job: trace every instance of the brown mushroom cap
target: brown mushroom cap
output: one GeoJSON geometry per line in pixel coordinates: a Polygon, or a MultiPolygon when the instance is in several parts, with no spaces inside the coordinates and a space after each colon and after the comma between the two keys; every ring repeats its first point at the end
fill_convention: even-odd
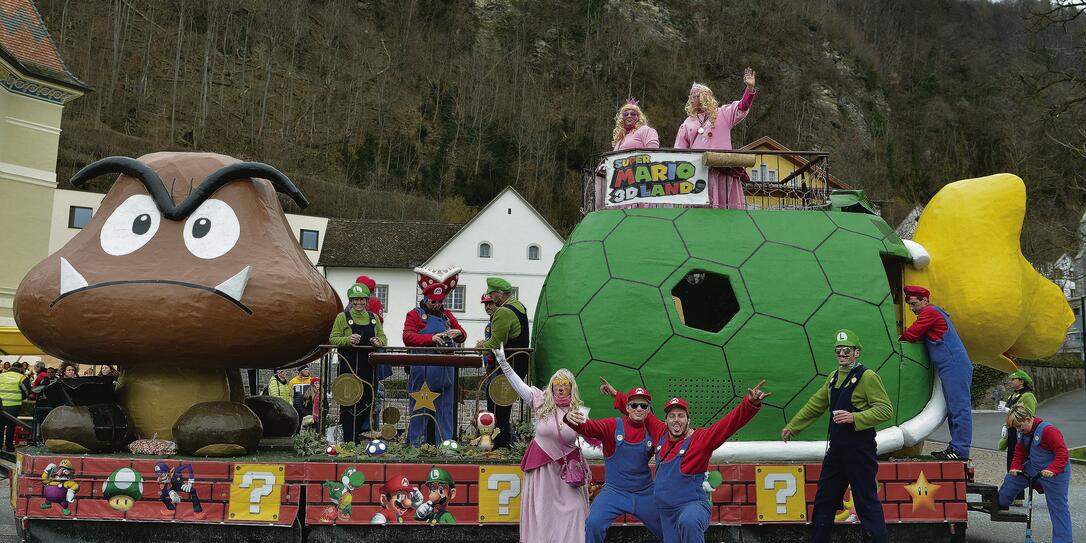
{"type": "MultiPolygon", "coordinates": [[[[187,248],[184,235],[200,212],[176,221],[160,215],[158,228],[148,242],[131,252],[115,257],[103,248],[103,228],[112,214],[131,196],[149,194],[145,186],[135,178],[120,175],[89,224],[65,246],[32,269],[19,286],[15,300],[15,317],[20,328],[31,341],[54,356],[83,363],[111,363],[125,366],[146,365],[270,368],[306,358],[317,345],[325,341],[331,324],[341,306],[326,279],[317,272],[296,241],[271,183],[262,179],[243,179],[226,183],[209,197],[229,205],[240,226],[237,242],[221,256],[201,258],[187,248]],[[61,258],[90,285],[61,296],[61,258]],[[251,269],[240,300],[235,300],[215,287],[247,269],[251,269]]],[[[139,158],[158,174],[175,203],[181,201],[212,172],[239,160],[212,153],[155,153],[139,158]]]]}

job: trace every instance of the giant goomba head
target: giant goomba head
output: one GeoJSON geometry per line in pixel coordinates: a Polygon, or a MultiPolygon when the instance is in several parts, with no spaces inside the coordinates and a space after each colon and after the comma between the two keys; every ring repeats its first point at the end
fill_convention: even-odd
{"type": "Polygon", "coordinates": [[[278,366],[309,357],[326,336],[340,305],[329,284],[310,263],[292,233],[275,192],[284,192],[305,208],[306,198],[285,175],[268,165],[242,162],[216,153],[163,153],[149,154],[138,159],[111,157],[86,166],[71,181],[77,186],[98,175],[121,172],[90,223],[65,246],[32,269],[17,289],[14,310],[18,326],[33,343],[57,357],[84,363],[252,368],[278,366]]]}

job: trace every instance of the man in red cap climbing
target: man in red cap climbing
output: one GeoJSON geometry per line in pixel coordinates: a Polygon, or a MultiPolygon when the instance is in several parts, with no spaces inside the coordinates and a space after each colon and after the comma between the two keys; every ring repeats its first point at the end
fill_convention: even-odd
{"type": "MultiPolygon", "coordinates": [[[[585,543],[603,543],[606,533],[616,517],[625,514],[633,514],[658,538],[662,539],[659,513],[656,507],[653,493],[654,485],[648,464],[655,442],[646,429],[645,420],[650,415],[651,395],[646,388],[638,386],[631,389],[624,398],[626,416],[589,421],[581,411],[571,410],[563,420],[582,436],[601,441],[605,460],[605,483],[603,489],[592,502],[585,526],[585,543]]],[[[613,389],[607,381],[601,377],[601,391],[612,396],[613,389]]]]}
{"type": "MultiPolygon", "coordinates": [[[[644,424],[655,443],[656,478],[654,484],[654,501],[660,515],[661,530],[664,543],[703,542],[710,518],[710,508],[702,486],[712,453],[756,415],[764,399],[772,394],[761,390],[764,380],[750,390],[740,403],[722,418],[707,428],[690,429],[689,404],[682,398],[674,397],[664,404],[665,422],[650,413],[644,424]]],[[[628,402],[626,396],[611,389],[616,397],[616,407],[624,411],[628,402]]]]}
{"type": "Polygon", "coordinates": [[[947,460],[965,460],[969,458],[972,437],[971,398],[971,386],[973,365],[949,315],[942,308],[930,303],[930,291],[922,286],[909,285],[904,287],[905,301],[913,313],[917,315],[917,320],[901,335],[900,340],[911,342],[923,341],[926,345],[929,358],[936,369],[941,383],[948,414],[947,418],[951,440],[946,450],[932,453],[934,457],[947,460]]]}

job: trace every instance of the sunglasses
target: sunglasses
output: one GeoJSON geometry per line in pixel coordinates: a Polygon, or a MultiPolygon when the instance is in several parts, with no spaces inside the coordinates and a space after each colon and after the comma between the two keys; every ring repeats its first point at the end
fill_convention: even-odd
{"type": "Polygon", "coordinates": [[[835,353],[837,354],[841,354],[848,355],[853,353],[854,351],[854,347],[836,347],[835,349],[835,353]]]}
{"type": "Polygon", "coordinates": [[[556,378],[551,381],[552,386],[553,385],[570,385],[571,381],[567,379],[563,378],[556,378]]]}
{"type": "Polygon", "coordinates": [[[621,115],[624,117],[637,117],[640,115],[635,111],[626,111],[621,115]]]}
{"type": "Polygon", "coordinates": [[[650,405],[649,403],[635,402],[629,402],[627,405],[632,409],[640,409],[645,410],[649,409],[650,405]]]}

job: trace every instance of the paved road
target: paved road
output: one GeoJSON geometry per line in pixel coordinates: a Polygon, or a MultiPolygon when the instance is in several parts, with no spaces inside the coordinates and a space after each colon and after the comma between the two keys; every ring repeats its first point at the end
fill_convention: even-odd
{"type": "Polygon", "coordinates": [[[10,488],[7,476],[0,478],[0,543],[16,543],[20,541],[16,534],[15,520],[13,511],[10,500],[10,488]]]}
{"type": "MultiPolygon", "coordinates": [[[[1060,428],[1070,448],[1086,447],[1086,390],[1076,390],[1041,402],[1038,406],[1038,416],[1060,428]]],[[[995,449],[1000,437],[1000,431],[1006,416],[1001,413],[978,412],[973,414],[973,447],[995,449]]],[[[949,441],[949,432],[945,423],[930,436],[931,440],[945,442],[949,441]]]]}

